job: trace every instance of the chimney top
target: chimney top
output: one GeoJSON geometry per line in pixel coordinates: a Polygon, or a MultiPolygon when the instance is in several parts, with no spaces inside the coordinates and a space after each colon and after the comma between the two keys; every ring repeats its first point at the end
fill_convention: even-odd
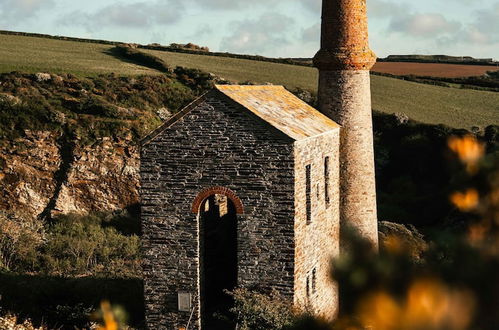
{"type": "Polygon", "coordinates": [[[369,49],[367,11],[366,0],[323,0],[322,11],[321,48],[314,58],[314,65],[321,70],[370,70],[376,61],[376,55],[369,49]]]}

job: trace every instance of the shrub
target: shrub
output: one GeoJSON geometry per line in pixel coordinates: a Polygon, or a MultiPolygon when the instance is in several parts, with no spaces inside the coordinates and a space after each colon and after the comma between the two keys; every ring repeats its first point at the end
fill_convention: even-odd
{"type": "Polygon", "coordinates": [[[137,63],[144,66],[152,68],[158,70],[162,72],[170,72],[171,70],[166,62],[165,62],[160,58],[150,54],[142,52],[140,50],[130,47],[126,45],[118,45],[112,49],[111,48],[111,53],[115,54],[137,63]]]}
{"type": "Polygon", "coordinates": [[[38,249],[43,243],[45,238],[43,226],[39,221],[26,217],[21,217],[0,211],[0,268],[7,270],[25,269],[29,271],[34,269],[37,263],[38,249]]]}
{"type": "Polygon", "coordinates": [[[213,82],[213,76],[209,73],[207,73],[198,69],[193,69],[181,67],[177,67],[174,71],[177,79],[182,83],[198,93],[198,94],[212,88],[214,83],[213,82]]]}
{"type": "Polygon", "coordinates": [[[276,291],[272,291],[270,295],[263,294],[245,289],[236,289],[230,294],[233,296],[235,304],[231,311],[235,315],[235,319],[238,325],[237,329],[246,330],[263,330],[276,329],[274,330],[284,329],[292,325],[295,320],[292,310],[292,306],[290,302],[281,297],[276,291]]]}
{"type": "Polygon", "coordinates": [[[119,233],[117,229],[106,225],[106,217],[97,215],[80,215],[70,214],[58,217],[48,230],[49,239],[43,249],[42,255],[43,263],[43,271],[50,274],[63,275],[79,275],[102,274],[124,277],[139,276],[139,252],[140,248],[139,237],[133,234],[128,236],[119,233]]]}

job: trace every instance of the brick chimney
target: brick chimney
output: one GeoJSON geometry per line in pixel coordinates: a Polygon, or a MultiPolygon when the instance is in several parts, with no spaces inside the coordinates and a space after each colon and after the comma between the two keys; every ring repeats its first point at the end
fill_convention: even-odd
{"type": "MultiPolygon", "coordinates": [[[[369,49],[366,0],[323,0],[321,48],[314,58],[314,64],[319,70],[319,110],[342,126],[340,154],[340,189],[341,193],[340,212],[341,229],[346,225],[356,228],[359,233],[377,248],[378,239],[376,200],[371,100],[369,71],[376,61],[376,55],[369,49]]],[[[348,244],[340,238],[340,244],[343,249],[348,244]]]]}

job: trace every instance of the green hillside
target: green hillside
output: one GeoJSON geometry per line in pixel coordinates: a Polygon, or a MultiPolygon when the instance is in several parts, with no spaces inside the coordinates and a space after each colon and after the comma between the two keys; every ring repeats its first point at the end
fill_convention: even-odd
{"type": "MultiPolygon", "coordinates": [[[[377,76],[372,76],[373,109],[388,113],[401,112],[418,121],[435,124],[443,124],[458,128],[469,128],[473,126],[486,126],[492,124],[499,124],[499,93],[433,86],[404,81],[399,79],[377,76]]],[[[4,35],[0,35],[0,72],[18,71],[33,72],[41,71],[60,72],[69,72],[82,76],[113,72],[123,75],[158,74],[156,71],[127,62],[113,56],[108,51],[114,46],[110,45],[57,40],[33,37],[4,35]]],[[[201,69],[231,81],[280,84],[292,89],[298,87],[314,91],[317,87],[317,72],[314,68],[285,64],[212,56],[149,50],[140,50],[159,57],[172,67],[179,66],[201,69]]]]}
{"type": "Polygon", "coordinates": [[[125,75],[154,74],[154,70],[133,64],[121,61],[106,53],[113,46],[101,44],[67,41],[43,38],[0,34],[0,72],[20,71],[30,73],[45,71],[56,73],[70,73],[82,76],[94,76],[100,73],[109,73],[113,72],[125,75]]]}
{"type": "MultiPolygon", "coordinates": [[[[421,84],[380,76],[371,76],[372,84],[373,109],[388,113],[401,112],[416,120],[427,123],[437,124],[441,123],[458,128],[469,128],[473,126],[486,126],[492,124],[499,124],[499,93],[450,88],[421,84]]],[[[226,79],[240,82],[251,81],[262,83],[268,82],[283,85],[289,88],[294,88],[298,87],[315,91],[317,87],[318,74],[316,69],[308,67],[221,57],[175,53],[149,50],[143,50],[161,58],[173,66],[180,66],[193,67],[213,73],[226,79]]]]}

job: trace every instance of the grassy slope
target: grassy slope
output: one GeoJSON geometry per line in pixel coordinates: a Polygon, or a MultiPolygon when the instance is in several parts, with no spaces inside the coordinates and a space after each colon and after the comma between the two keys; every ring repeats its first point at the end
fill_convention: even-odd
{"type": "MultiPolygon", "coordinates": [[[[377,76],[372,76],[373,108],[387,113],[402,112],[414,119],[425,123],[444,124],[458,128],[469,128],[473,126],[486,126],[492,124],[499,124],[499,93],[440,87],[404,81],[399,79],[377,76]]],[[[317,69],[306,67],[238,59],[145,50],[160,57],[173,66],[195,67],[223,77],[227,79],[241,82],[248,80],[261,83],[270,82],[276,84],[281,84],[291,88],[298,87],[316,91],[318,78],[317,69]]]]}
{"type": "MultiPolygon", "coordinates": [[[[373,108],[388,113],[403,112],[413,119],[428,123],[441,123],[454,127],[486,126],[492,124],[499,124],[499,93],[488,92],[439,87],[414,83],[386,77],[372,76],[373,108]]],[[[0,72],[6,72],[15,70],[29,72],[45,71],[58,72],[69,72],[79,75],[93,75],[110,72],[127,75],[144,74],[158,74],[156,71],[121,61],[105,53],[113,46],[107,45],[73,42],[31,37],[0,35],[0,72]]],[[[200,69],[234,81],[253,81],[259,83],[269,82],[284,85],[290,88],[299,87],[310,90],[317,90],[317,71],[313,68],[283,64],[211,56],[144,50],[160,57],[172,66],[182,66],[200,69]]]]}
{"type": "Polygon", "coordinates": [[[32,37],[5,35],[0,34],[0,72],[20,71],[29,73],[33,73],[41,71],[47,71],[55,73],[71,73],[82,76],[94,76],[100,73],[108,73],[113,72],[125,75],[150,74],[156,74],[156,71],[133,64],[124,62],[106,53],[106,51],[114,46],[109,45],[85,43],[32,37]]]}

